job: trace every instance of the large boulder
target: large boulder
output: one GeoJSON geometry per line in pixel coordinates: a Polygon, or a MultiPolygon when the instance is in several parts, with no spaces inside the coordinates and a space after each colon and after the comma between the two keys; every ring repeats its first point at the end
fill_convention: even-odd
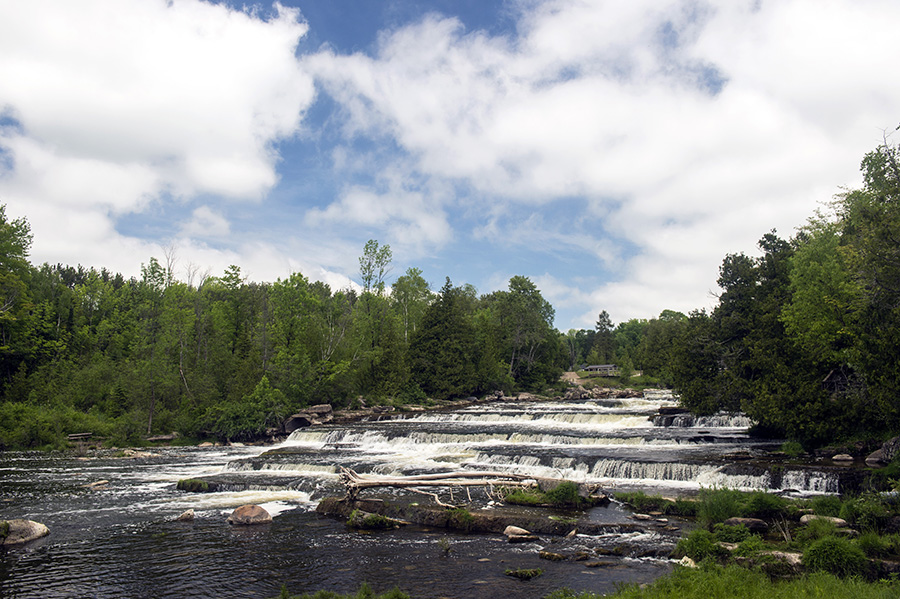
{"type": "Polygon", "coordinates": [[[833,523],[838,528],[845,528],[849,526],[846,520],[836,517],[824,516],[812,514],[803,514],[800,519],[801,524],[805,525],[815,520],[824,520],[833,523]]]}
{"type": "Polygon", "coordinates": [[[900,436],[887,440],[880,448],[869,455],[865,461],[868,466],[877,468],[889,464],[900,451],[900,436]]]}
{"type": "Polygon", "coordinates": [[[13,545],[26,543],[45,536],[49,534],[49,529],[43,524],[34,521],[23,519],[13,519],[11,520],[0,520],[0,545],[13,545]]]}
{"type": "Polygon", "coordinates": [[[326,423],[332,421],[334,417],[331,404],[321,404],[319,405],[311,406],[302,412],[297,413],[287,418],[282,426],[284,433],[289,434],[298,429],[326,423]]]}
{"type": "Polygon", "coordinates": [[[260,506],[252,504],[248,504],[236,508],[228,518],[228,523],[235,525],[249,525],[266,524],[272,522],[272,517],[265,509],[260,506]]]}
{"type": "Polygon", "coordinates": [[[768,529],[768,525],[764,520],[753,518],[749,518],[733,517],[725,520],[724,524],[728,526],[737,526],[742,525],[746,527],[749,531],[754,532],[765,533],[768,529]]]}

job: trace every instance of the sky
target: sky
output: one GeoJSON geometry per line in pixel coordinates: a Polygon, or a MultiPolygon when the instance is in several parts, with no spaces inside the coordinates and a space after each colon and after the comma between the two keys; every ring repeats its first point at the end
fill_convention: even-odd
{"type": "Polygon", "coordinates": [[[385,0],[299,0],[253,4],[191,0],[0,0],[0,199],[10,218],[27,217],[33,232],[32,263],[81,264],[139,277],[141,264],[170,257],[181,280],[220,275],[233,263],[249,281],[270,282],[297,272],[338,289],[359,284],[359,256],[369,238],[393,248],[389,282],[415,266],[437,291],[447,278],[486,293],[505,288],[512,275],[527,275],[556,309],[556,328],[592,328],[602,309],[616,322],[714,306],[718,268],[727,253],[757,254],[756,242],[771,229],[788,238],[840,190],[860,186],[859,161],[900,124],[900,78],[896,77],[898,4],[895,0],[385,0]]]}

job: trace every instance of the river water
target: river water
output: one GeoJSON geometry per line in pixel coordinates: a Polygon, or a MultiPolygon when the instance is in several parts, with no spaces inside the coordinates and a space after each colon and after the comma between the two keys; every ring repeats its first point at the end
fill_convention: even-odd
{"type": "MultiPolygon", "coordinates": [[[[680,534],[659,522],[636,531],[627,511],[617,504],[593,509],[583,518],[611,525],[605,534],[512,545],[495,534],[460,534],[414,526],[378,533],[349,532],[342,523],[313,512],[320,497],[342,493],[336,473],[339,465],[370,474],[398,475],[486,469],[596,483],[608,490],[637,489],[671,495],[687,494],[712,486],[773,490],[790,489],[803,493],[837,492],[839,483],[834,473],[804,467],[769,469],[752,456],[773,446],[747,437],[745,417],[727,415],[654,426],[652,418],[660,407],[676,405],[670,395],[657,394],[638,399],[529,402],[508,401],[480,404],[452,412],[420,412],[377,421],[301,429],[278,447],[172,448],[149,450],[150,454],[126,457],[107,451],[83,456],[12,452],[0,454],[0,518],[27,518],[47,524],[52,534],[24,547],[0,550],[0,596],[12,598],[101,597],[274,597],[284,584],[292,594],[323,589],[350,593],[366,581],[380,592],[396,585],[417,598],[539,598],[562,586],[606,594],[622,583],[650,581],[672,568],[664,556],[680,534]],[[260,503],[274,515],[273,524],[248,528],[231,527],[224,520],[234,507],[247,503],[260,503]],[[175,490],[178,479],[199,477],[219,485],[215,493],[188,493],[175,490]],[[507,568],[542,568],[545,574],[526,583],[503,574],[507,568]],[[590,559],[553,562],[538,558],[541,549],[590,559]],[[186,509],[196,510],[193,522],[177,522],[173,519],[186,509]],[[109,483],[94,489],[87,486],[103,479],[109,483]]],[[[476,497],[472,509],[498,509],[476,497]]],[[[579,514],[551,513],[554,518],[571,518],[579,514]]]]}

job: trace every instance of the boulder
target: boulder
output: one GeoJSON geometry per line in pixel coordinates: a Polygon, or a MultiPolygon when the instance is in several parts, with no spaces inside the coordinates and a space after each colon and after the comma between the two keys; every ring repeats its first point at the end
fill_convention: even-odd
{"type": "Polygon", "coordinates": [[[505,528],[503,533],[505,536],[524,535],[529,535],[532,533],[525,529],[515,526],[510,525],[505,528]]]}
{"type": "Polygon", "coordinates": [[[15,545],[29,542],[45,536],[49,534],[49,529],[43,524],[33,521],[25,519],[13,519],[11,520],[0,520],[0,545],[15,545]]]}
{"type": "Polygon", "coordinates": [[[832,460],[834,462],[853,462],[854,460],[853,456],[845,453],[833,455],[832,460]]]}
{"type": "Polygon", "coordinates": [[[758,532],[765,533],[768,529],[768,524],[762,520],[754,518],[748,518],[734,517],[725,520],[724,524],[727,526],[737,526],[742,525],[752,532],[758,532]]]}
{"type": "Polygon", "coordinates": [[[900,451],[900,436],[891,439],[882,444],[881,448],[870,454],[866,460],[866,464],[871,467],[881,467],[891,462],[900,451]]]}
{"type": "Polygon", "coordinates": [[[568,558],[566,556],[558,553],[547,551],[540,551],[539,554],[540,559],[551,561],[564,561],[568,558]]]}
{"type": "Polygon", "coordinates": [[[248,504],[236,508],[231,515],[227,518],[228,523],[235,525],[251,525],[272,523],[272,516],[263,508],[257,505],[252,504],[248,504]]]}
{"type": "Polygon", "coordinates": [[[838,528],[847,528],[849,525],[846,520],[835,517],[823,516],[812,514],[804,514],[800,519],[800,523],[805,525],[814,520],[823,520],[831,522],[838,528]]]}
{"type": "Polygon", "coordinates": [[[188,522],[194,520],[195,514],[193,509],[188,509],[177,517],[175,520],[181,522],[188,522]]]}

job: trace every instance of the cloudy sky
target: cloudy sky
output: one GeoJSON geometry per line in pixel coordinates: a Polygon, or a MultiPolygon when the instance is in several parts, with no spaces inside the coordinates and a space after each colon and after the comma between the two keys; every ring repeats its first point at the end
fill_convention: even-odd
{"type": "Polygon", "coordinates": [[[178,0],[31,0],[0,2],[0,198],[10,217],[27,216],[34,235],[32,262],[84,264],[135,275],[150,257],[174,253],[181,278],[191,269],[218,275],[235,263],[250,280],[273,281],[297,271],[340,288],[358,281],[358,258],[368,238],[393,247],[393,278],[415,265],[437,290],[446,276],[486,293],[505,286],[511,275],[530,276],[557,309],[557,328],[590,327],[604,308],[616,322],[712,305],[718,266],[727,252],[755,253],[757,239],[773,228],[786,237],[843,186],[859,185],[859,160],[900,123],[900,78],[896,77],[897,0],[500,0],[289,0],[280,4],[178,0]]]}

